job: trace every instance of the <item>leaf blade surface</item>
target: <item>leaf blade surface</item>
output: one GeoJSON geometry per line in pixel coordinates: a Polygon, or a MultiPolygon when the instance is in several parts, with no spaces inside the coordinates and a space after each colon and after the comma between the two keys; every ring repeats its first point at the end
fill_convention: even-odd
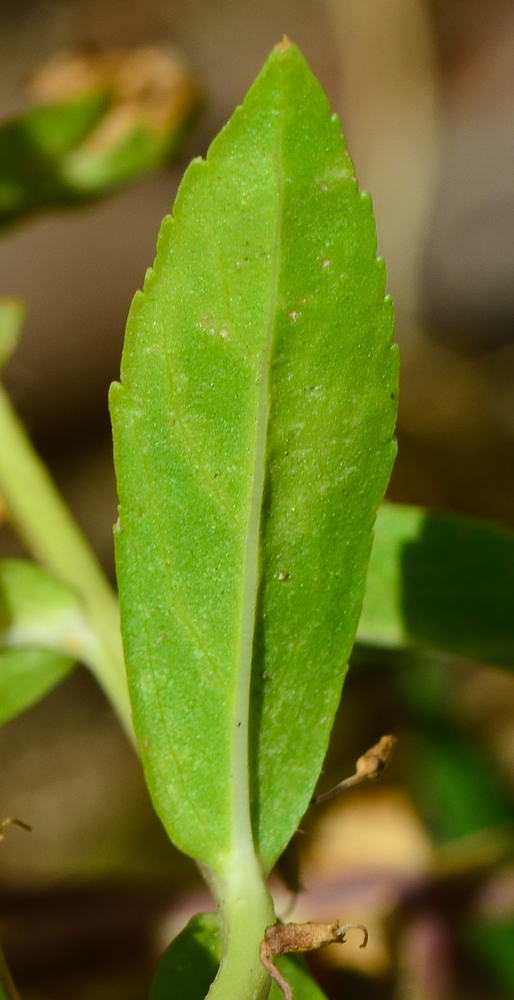
{"type": "Polygon", "coordinates": [[[383,294],[384,270],[378,261],[370,200],[359,194],[337,121],[297,48],[285,45],[276,48],[241,106],[211,147],[206,162],[193,162],[182,183],[172,217],[163,223],[155,265],[132,306],[123,356],[121,385],[113,386],[111,399],[121,520],[116,542],[125,647],[135,722],[155,805],[176,844],[216,871],[235,847],[239,819],[252,802],[253,835],[265,869],[269,869],[291,836],[310,799],[326,747],[359,614],[375,510],[384,491],[392,462],[397,363],[390,345],[392,312],[383,294]]]}

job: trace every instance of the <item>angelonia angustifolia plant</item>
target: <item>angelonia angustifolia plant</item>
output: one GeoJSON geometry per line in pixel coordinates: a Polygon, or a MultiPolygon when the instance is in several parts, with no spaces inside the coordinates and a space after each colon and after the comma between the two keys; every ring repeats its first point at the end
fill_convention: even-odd
{"type": "MultiPolygon", "coordinates": [[[[120,508],[115,537],[123,642],[117,602],[100,568],[0,389],[0,512],[18,531],[34,560],[0,559],[0,725],[36,702],[80,661],[93,670],[130,738],[137,741],[154,806],[175,845],[198,862],[218,910],[196,916],[164,952],[155,974],[150,1000],[281,1000],[324,1000],[298,953],[345,939],[346,926],[278,922],[266,880],[313,799],[353,643],[397,649],[417,646],[514,667],[514,538],[493,527],[381,502],[394,460],[398,366],[383,264],[378,258],[370,198],[359,191],[338,122],[298,49],[285,38],[273,52],[243,102],[205,157],[193,162],[183,178],[172,215],[162,223],[156,259],[131,307],[119,381],[110,396],[120,508]]],[[[13,299],[0,301],[0,367],[8,360],[21,326],[24,307],[13,299]]],[[[393,744],[388,736],[359,760],[356,774],[340,787],[377,775],[393,744]]],[[[17,994],[0,951],[0,1000],[16,1000],[17,994]]],[[[436,789],[443,757],[428,760],[436,789]]],[[[7,824],[27,825],[13,816],[0,823],[0,840],[7,824]]],[[[483,827],[497,821],[474,807],[468,815],[484,815],[483,827]]],[[[464,758],[452,755],[455,774],[464,758]]]]}
{"type": "Polygon", "coordinates": [[[182,182],[172,214],[162,224],[155,263],[134,300],[127,325],[120,384],[112,385],[110,399],[120,508],[115,543],[125,653],[135,729],[153,802],[173,842],[199,863],[220,910],[221,965],[208,994],[214,1000],[256,1000],[267,996],[271,978],[258,954],[266,929],[276,921],[266,879],[309,805],[323,761],[361,611],[375,515],[392,470],[397,388],[397,351],[392,345],[392,304],[384,295],[384,266],[377,257],[371,200],[359,192],[337,119],[298,49],[286,39],[275,49],[244,100],[203,160],[192,162],[182,182]]]}

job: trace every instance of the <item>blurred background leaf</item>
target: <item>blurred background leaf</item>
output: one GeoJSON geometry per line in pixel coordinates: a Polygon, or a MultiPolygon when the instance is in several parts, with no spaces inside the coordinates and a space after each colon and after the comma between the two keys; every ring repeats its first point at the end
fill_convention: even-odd
{"type": "Polygon", "coordinates": [[[16,345],[25,314],[25,308],[22,302],[18,300],[2,297],[0,300],[0,370],[5,365],[16,345]]]}
{"type": "Polygon", "coordinates": [[[199,92],[178,54],[168,47],[149,46],[129,51],[98,51],[94,48],[61,53],[38,68],[31,76],[31,93],[38,103],[0,124],[0,227],[36,211],[79,203],[103,196],[119,187],[165,164],[179,149],[198,109],[199,92]]]}
{"type": "Polygon", "coordinates": [[[0,649],[0,724],[4,723],[40,700],[70,672],[74,664],[74,659],[48,650],[37,649],[0,649]]]}
{"type": "Polygon", "coordinates": [[[514,667],[514,536],[496,526],[472,521],[462,517],[451,517],[409,506],[384,504],[378,512],[363,609],[357,640],[387,647],[415,645],[471,658],[487,663],[514,667]]]}

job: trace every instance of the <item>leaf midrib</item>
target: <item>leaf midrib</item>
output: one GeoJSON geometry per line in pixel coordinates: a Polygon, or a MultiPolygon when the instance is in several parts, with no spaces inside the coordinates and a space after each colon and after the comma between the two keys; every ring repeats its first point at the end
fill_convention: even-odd
{"type": "Polygon", "coordinates": [[[284,107],[279,110],[275,151],[275,174],[277,179],[276,206],[276,218],[270,284],[269,304],[265,339],[257,377],[258,391],[254,464],[252,479],[252,489],[247,527],[243,576],[243,595],[237,682],[233,721],[232,816],[233,854],[255,853],[251,817],[249,761],[249,734],[250,696],[255,624],[260,578],[260,530],[266,470],[267,437],[270,409],[270,364],[276,321],[280,267],[282,227],[283,177],[281,153],[284,107]]]}

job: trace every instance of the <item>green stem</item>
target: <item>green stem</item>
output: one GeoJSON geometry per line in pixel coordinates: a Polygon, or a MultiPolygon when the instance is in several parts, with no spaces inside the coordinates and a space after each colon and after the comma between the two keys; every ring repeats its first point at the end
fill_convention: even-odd
{"type": "Polygon", "coordinates": [[[34,451],[4,391],[0,386],[0,489],[8,505],[12,519],[20,535],[35,558],[60,580],[72,588],[83,600],[89,620],[98,640],[98,647],[94,660],[90,665],[130,737],[134,739],[121,639],[117,600],[90,547],[56,488],[45,467],[34,451]]]}
{"type": "Polygon", "coordinates": [[[0,947],[0,1000],[20,1000],[19,995],[15,987],[8,968],[2,949],[0,947]]]}
{"type": "Polygon", "coordinates": [[[273,904],[258,861],[253,850],[246,856],[233,856],[231,870],[224,875],[223,884],[212,887],[220,905],[223,942],[221,964],[217,975],[208,993],[208,1000],[266,1000],[270,986],[270,978],[260,961],[259,950],[266,928],[276,921],[273,904]]]}

